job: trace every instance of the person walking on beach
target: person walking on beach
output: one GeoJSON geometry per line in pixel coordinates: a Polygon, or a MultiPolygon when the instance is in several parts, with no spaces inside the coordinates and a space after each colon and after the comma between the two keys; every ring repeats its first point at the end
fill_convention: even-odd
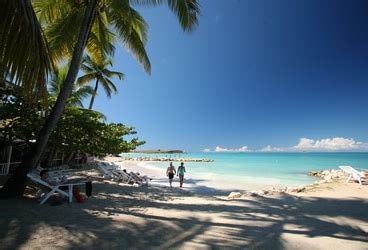
{"type": "Polygon", "coordinates": [[[170,166],[167,169],[166,174],[169,178],[170,187],[172,187],[172,181],[174,177],[175,173],[176,175],[176,170],[172,163],[173,162],[170,162],[170,166]]]}
{"type": "Polygon", "coordinates": [[[177,176],[179,176],[180,184],[180,188],[182,188],[184,180],[184,174],[186,171],[184,165],[183,161],[182,163],[181,161],[181,166],[178,167],[177,176]]]}

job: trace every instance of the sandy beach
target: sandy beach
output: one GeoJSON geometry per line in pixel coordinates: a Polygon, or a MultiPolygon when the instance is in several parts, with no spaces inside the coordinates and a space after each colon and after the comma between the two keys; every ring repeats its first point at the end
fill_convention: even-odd
{"type": "MultiPolygon", "coordinates": [[[[212,192],[197,192],[193,189],[170,188],[162,185],[134,186],[108,181],[95,171],[84,172],[93,178],[93,195],[83,203],[66,203],[56,206],[38,204],[31,190],[27,189],[25,197],[0,201],[0,249],[174,249],[330,249],[368,249],[368,218],[366,214],[368,210],[368,186],[355,183],[335,182],[317,185],[313,190],[292,194],[263,195],[251,196],[240,199],[227,199],[228,191],[208,189],[212,192]]],[[[155,169],[150,172],[129,162],[131,169],[148,175],[155,175],[155,169]]]]}

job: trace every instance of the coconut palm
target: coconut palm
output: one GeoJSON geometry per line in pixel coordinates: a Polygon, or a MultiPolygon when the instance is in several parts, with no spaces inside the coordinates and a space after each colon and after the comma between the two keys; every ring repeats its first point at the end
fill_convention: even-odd
{"type": "Polygon", "coordinates": [[[116,87],[110,78],[116,77],[120,79],[118,80],[123,80],[124,74],[120,72],[114,71],[109,70],[108,67],[113,65],[111,59],[97,60],[93,60],[90,56],[86,56],[82,63],[81,68],[86,74],[78,78],[78,84],[87,84],[91,82],[91,81],[95,81],[94,93],[92,94],[89,106],[89,109],[92,109],[94,101],[99,85],[103,85],[102,86],[108,98],[111,98],[111,94],[113,93],[117,94],[118,92],[116,87]]]}
{"type": "MultiPolygon", "coordinates": [[[[69,66],[67,65],[63,65],[65,66],[61,67],[57,70],[55,70],[50,79],[49,84],[49,94],[51,98],[56,100],[56,99],[59,94],[66,77],[69,66]]],[[[78,84],[74,84],[74,87],[71,95],[68,100],[68,105],[83,107],[83,99],[84,99],[95,94],[95,92],[91,86],[82,85],[78,84]]]]}
{"type": "MultiPolygon", "coordinates": [[[[148,57],[144,47],[146,40],[146,23],[136,10],[131,7],[131,4],[144,5],[158,5],[164,3],[168,3],[169,8],[176,14],[184,31],[191,31],[197,24],[199,12],[199,7],[198,0],[102,0],[96,0],[74,1],[62,0],[34,1],[35,7],[37,2],[42,4],[42,2],[57,5],[59,8],[50,8],[43,12],[38,9],[35,10],[43,19],[42,25],[46,28],[47,39],[50,43],[50,47],[53,51],[53,60],[61,60],[66,52],[71,54],[70,66],[65,81],[53,108],[42,129],[41,130],[34,146],[23,159],[20,169],[11,178],[3,188],[9,195],[21,195],[24,191],[24,185],[26,178],[26,173],[37,165],[51,134],[54,130],[58,121],[60,118],[70,95],[79,70],[81,60],[85,47],[89,52],[93,52],[94,47],[96,51],[109,52],[108,48],[100,49],[105,36],[93,31],[97,21],[99,30],[108,29],[111,33],[116,32],[118,40],[122,41],[125,47],[127,47],[144,67],[147,72],[150,72],[150,65],[148,57]],[[61,29],[64,24],[66,32],[67,31],[74,36],[63,37],[57,34],[62,31],[51,27],[53,23],[58,24],[61,29]],[[79,6],[71,6],[70,3],[75,3],[79,6]],[[63,17],[70,17],[70,19],[64,19],[63,17]],[[81,16],[77,13],[83,13],[81,16]]],[[[6,17],[19,16],[14,10],[6,17]]],[[[1,24],[1,26],[6,28],[6,25],[1,24]]],[[[22,0],[15,0],[19,2],[22,0]]]]}
{"type": "Polygon", "coordinates": [[[36,17],[30,0],[1,0],[0,5],[0,77],[8,81],[22,86],[27,92],[40,93],[46,93],[46,77],[51,68],[50,63],[48,47],[40,25],[36,17]]]}

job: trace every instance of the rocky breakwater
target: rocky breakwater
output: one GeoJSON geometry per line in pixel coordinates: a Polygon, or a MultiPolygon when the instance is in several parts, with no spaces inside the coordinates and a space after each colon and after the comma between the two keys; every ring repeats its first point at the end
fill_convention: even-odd
{"type": "Polygon", "coordinates": [[[321,171],[312,171],[307,174],[314,177],[319,178],[315,183],[309,185],[294,187],[288,186],[290,187],[274,187],[263,189],[259,191],[254,191],[232,192],[226,197],[229,199],[245,199],[251,197],[261,196],[274,195],[286,193],[299,193],[313,190],[321,184],[326,183],[337,182],[341,180],[346,179],[346,174],[341,170],[325,170],[321,171]]]}
{"type": "Polygon", "coordinates": [[[311,176],[319,178],[320,179],[316,182],[320,184],[321,183],[331,182],[340,180],[344,178],[346,178],[346,174],[341,170],[337,170],[333,169],[334,170],[313,171],[309,172],[308,175],[311,176]]]}
{"type": "Polygon", "coordinates": [[[148,161],[167,162],[212,162],[215,160],[204,158],[182,158],[164,157],[125,157],[124,160],[139,161],[148,161]]]}

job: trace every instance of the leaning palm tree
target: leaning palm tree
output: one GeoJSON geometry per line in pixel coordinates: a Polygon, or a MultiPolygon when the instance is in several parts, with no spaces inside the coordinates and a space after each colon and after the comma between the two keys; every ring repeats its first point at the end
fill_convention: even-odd
{"type": "MultiPolygon", "coordinates": [[[[49,90],[48,90],[50,98],[51,98],[55,100],[59,94],[66,77],[69,66],[65,65],[54,71],[49,81],[49,90]]],[[[72,93],[68,99],[68,105],[75,106],[83,107],[83,100],[86,98],[95,94],[95,92],[91,86],[86,85],[74,84],[72,93]]]]}
{"type": "Polygon", "coordinates": [[[78,83],[83,85],[92,82],[90,81],[95,81],[94,93],[92,94],[89,106],[89,109],[92,109],[99,85],[101,85],[105,91],[108,98],[111,98],[111,94],[113,93],[117,94],[117,89],[114,83],[109,78],[118,77],[120,81],[124,79],[124,74],[120,72],[108,70],[108,66],[112,66],[112,62],[110,59],[98,60],[93,60],[90,56],[86,56],[83,61],[81,68],[86,74],[78,78],[78,83]]]}
{"type": "MultiPolygon", "coordinates": [[[[70,33],[78,29],[78,35],[74,34],[74,39],[63,39],[63,37],[59,36],[56,29],[52,32],[46,32],[55,60],[62,60],[64,53],[71,53],[70,67],[63,85],[55,104],[40,133],[33,147],[25,156],[20,167],[11,178],[3,187],[4,192],[11,196],[22,195],[24,191],[24,185],[26,178],[26,173],[38,164],[48,141],[58,122],[66,105],[78,73],[83,53],[86,47],[91,53],[103,44],[104,36],[99,36],[99,32],[93,32],[98,21],[99,31],[106,27],[117,33],[117,37],[133,54],[144,67],[147,72],[150,72],[150,65],[148,57],[144,47],[146,39],[146,24],[144,20],[137,11],[132,8],[130,4],[147,5],[156,5],[164,3],[168,3],[169,8],[176,14],[184,31],[191,31],[197,24],[199,12],[199,7],[198,0],[104,0],[96,0],[74,1],[63,0],[33,1],[33,3],[39,2],[52,3],[59,6],[53,11],[45,11],[45,17],[42,25],[47,28],[48,25],[60,23],[71,28],[70,33]],[[56,46],[59,40],[65,42],[71,41],[73,46],[56,46]],[[61,20],[66,16],[71,17],[69,25],[61,20]],[[78,3],[77,7],[71,7],[70,3],[78,3]],[[82,11],[83,15],[78,15],[77,10],[82,11]]],[[[18,16],[18,12],[14,11],[6,17],[18,16]]],[[[109,52],[106,48],[98,51],[109,52]]],[[[39,9],[35,11],[42,14],[39,9]]],[[[19,2],[22,0],[15,0],[19,2]]]]}

